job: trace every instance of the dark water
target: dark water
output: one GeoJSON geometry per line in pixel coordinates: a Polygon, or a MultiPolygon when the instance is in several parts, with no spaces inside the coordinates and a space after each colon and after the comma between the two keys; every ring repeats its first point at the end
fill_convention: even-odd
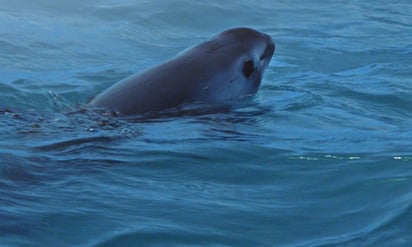
{"type": "Polygon", "coordinates": [[[0,0],[0,246],[412,246],[412,4],[408,1],[275,1],[213,1],[205,3],[190,1],[88,1],[0,0]],[[198,43],[223,30],[235,26],[249,26],[270,34],[276,43],[276,53],[265,75],[261,89],[251,103],[226,111],[188,111],[151,118],[120,119],[83,109],[82,103],[122,78],[166,59],[191,45],[198,43]]]}

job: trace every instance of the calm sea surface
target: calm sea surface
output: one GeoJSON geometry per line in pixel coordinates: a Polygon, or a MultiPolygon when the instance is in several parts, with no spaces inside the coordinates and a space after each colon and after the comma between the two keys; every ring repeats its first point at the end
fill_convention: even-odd
{"type": "Polygon", "coordinates": [[[0,246],[309,246],[412,246],[412,1],[286,1],[240,0],[236,1],[106,0],[91,1],[69,0],[0,0],[0,246]],[[276,53],[263,79],[262,87],[251,103],[225,111],[189,111],[150,118],[117,119],[85,109],[83,105],[92,97],[118,80],[163,61],[192,45],[199,43],[224,30],[235,26],[248,26],[270,34],[276,44],[276,53]]]}

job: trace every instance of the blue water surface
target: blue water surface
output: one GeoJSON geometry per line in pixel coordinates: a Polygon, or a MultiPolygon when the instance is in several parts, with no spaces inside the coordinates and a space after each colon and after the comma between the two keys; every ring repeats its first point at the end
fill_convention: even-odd
{"type": "Polygon", "coordinates": [[[225,1],[161,0],[101,0],[91,1],[69,0],[0,0],[0,246],[412,246],[412,1],[339,1],[249,0],[225,1]],[[224,111],[186,111],[149,118],[118,118],[91,111],[83,106],[89,99],[119,80],[150,66],[160,63],[188,47],[201,42],[226,29],[239,26],[249,26],[271,35],[276,44],[276,52],[264,77],[260,91],[250,103],[224,111]]]}

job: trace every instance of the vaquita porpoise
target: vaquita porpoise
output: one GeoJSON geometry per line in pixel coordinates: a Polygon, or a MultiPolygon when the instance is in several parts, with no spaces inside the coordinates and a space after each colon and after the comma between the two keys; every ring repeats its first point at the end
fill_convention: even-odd
{"type": "Polygon", "coordinates": [[[163,110],[178,106],[184,103],[197,102],[204,102],[211,103],[239,98],[255,94],[258,90],[264,73],[274,53],[275,45],[270,36],[250,28],[241,27],[227,30],[202,43],[190,48],[161,64],[145,70],[118,82],[93,98],[89,103],[90,106],[104,108],[122,115],[138,114],[163,110]]]}

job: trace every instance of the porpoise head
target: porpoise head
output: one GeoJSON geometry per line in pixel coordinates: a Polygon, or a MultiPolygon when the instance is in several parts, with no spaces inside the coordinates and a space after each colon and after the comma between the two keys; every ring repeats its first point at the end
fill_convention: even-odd
{"type": "Polygon", "coordinates": [[[275,44],[270,36],[250,28],[235,28],[224,31],[209,40],[192,49],[200,50],[209,56],[207,59],[210,64],[209,74],[214,74],[213,78],[207,78],[198,93],[197,98],[203,100],[213,101],[228,100],[254,95],[258,90],[261,83],[262,77],[270,62],[275,50],[275,44]]]}
{"type": "Polygon", "coordinates": [[[103,107],[111,111],[124,115],[154,112],[178,106],[184,103],[197,102],[218,102],[241,98],[255,94],[259,88],[264,73],[274,53],[275,46],[270,36],[250,28],[235,28],[223,32],[202,43],[183,52],[163,63],[145,70],[138,74],[133,75],[115,84],[92,99],[89,105],[96,107],[103,107]]]}

